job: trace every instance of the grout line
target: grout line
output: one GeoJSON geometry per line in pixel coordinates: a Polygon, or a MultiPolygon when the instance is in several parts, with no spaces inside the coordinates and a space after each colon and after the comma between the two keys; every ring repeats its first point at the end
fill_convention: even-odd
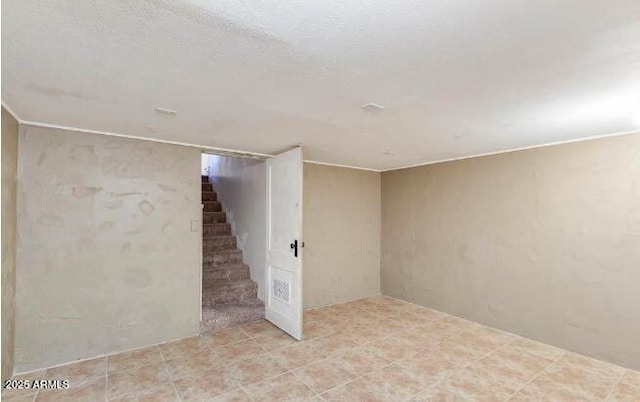
{"type": "Polygon", "coordinates": [[[616,382],[614,382],[611,388],[604,399],[605,401],[608,400],[611,395],[619,385],[620,385],[628,370],[626,369],[625,369],[620,376],[616,382]]]}
{"type": "Polygon", "coordinates": [[[175,394],[179,401],[183,401],[180,395],[177,390],[174,377],[171,373],[171,371],[168,366],[163,351],[162,353],[162,349],[158,347],[158,351],[160,354],[163,365],[165,370],[166,370],[170,377],[171,384],[175,394]]]}
{"type": "Polygon", "coordinates": [[[109,389],[108,388],[109,379],[108,372],[108,357],[106,357],[104,358],[105,372],[105,402],[109,401],[108,400],[109,389]]]}
{"type": "Polygon", "coordinates": [[[564,352],[561,354],[547,365],[540,370],[530,379],[519,387],[515,392],[510,395],[507,399],[510,399],[516,395],[524,388],[529,384],[533,382],[536,379],[550,367],[554,365],[561,359],[565,356],[566,352],[564,352]]]}

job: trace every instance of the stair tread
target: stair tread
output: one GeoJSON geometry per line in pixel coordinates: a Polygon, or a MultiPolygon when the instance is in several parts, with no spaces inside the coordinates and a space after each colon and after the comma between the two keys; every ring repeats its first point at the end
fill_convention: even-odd
{"type": "Polygon", "coordinates": [[[219,280],[215,285],[215,289],[220,289],[233,288],[250,286],[253,287],[257,287],[257,283],[255,283],[250,277],[245,279],[233,280],[219,280]]]}
{"type": "Polygon", "coordinates": [[[203,267],[203,271],[220,271],[234,269],[241,269],[246,267],[249,268],[247,264],[241,263],[227,263],[229,264],[218,265],[220,266],[207,267],[203,267]]]}

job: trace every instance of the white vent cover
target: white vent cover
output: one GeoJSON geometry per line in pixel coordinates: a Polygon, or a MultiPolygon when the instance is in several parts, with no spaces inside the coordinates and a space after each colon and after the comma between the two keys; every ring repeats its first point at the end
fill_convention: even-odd
{"type": "Polygon", "coordinates": [[[290,304],[291,286],[290,282],[286,282],[278,279],[273,279],[273,287],[272,285],[274,299],[275,298],[285,303],[290,304]]]}

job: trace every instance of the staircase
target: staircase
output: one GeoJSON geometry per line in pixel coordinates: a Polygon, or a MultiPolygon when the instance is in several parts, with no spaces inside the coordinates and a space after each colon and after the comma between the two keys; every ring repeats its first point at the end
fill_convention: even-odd
{"type": "Polygon", "coordinates": [[[202,300],[203,312],[201,326],[201,332],[209,331],[233,326],[258,320],[264,317],[264,305],[257,297],[257,284],[251,280],[249,267],[243,263],[243,253],[237,247],[236,237],[232,235],[230,224],[226,222],[226,216],[207,176],[202,176],[203,230],[203,263],[202,300]]]}

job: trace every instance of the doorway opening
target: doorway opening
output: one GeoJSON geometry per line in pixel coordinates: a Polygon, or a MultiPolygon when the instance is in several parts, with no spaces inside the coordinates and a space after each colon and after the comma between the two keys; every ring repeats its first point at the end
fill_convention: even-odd
{"type": "Polygon", "coordinates": [[[202,264],[202,310],[201,331],[209,331],[233,326],[265,318],[295,338],[302,339],[302,194],[303,167],[301,147],[297,147],[265,160],[231,155],[202,154],[202,205],[203,209],[202,264]]]}
{"type": "Polygon", "coordinates": [[[263,160],[203,153],[201,167],[202,195],[202,307],[201,332],[221,329],[259,320],[264,318],[264,283],[266,239],[265,226],[266,162],[263,160]]]}

